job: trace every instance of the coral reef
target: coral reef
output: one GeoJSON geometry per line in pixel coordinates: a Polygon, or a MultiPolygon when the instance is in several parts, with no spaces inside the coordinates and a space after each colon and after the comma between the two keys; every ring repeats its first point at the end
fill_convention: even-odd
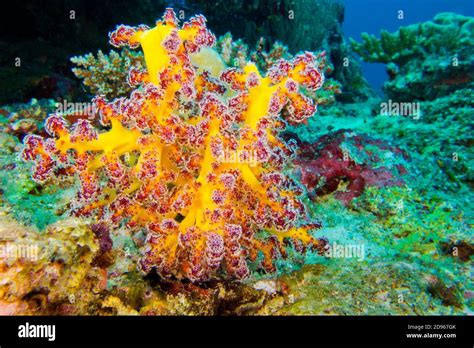
{"type": "Polygon", "coordinates": [[[130,267],[117,265],[120,259],[128,259],[119,249],[112,250],[112,240],[105,225],[91,224],[71,217],[49,226],[40,233],[19,224],[6,214],[2,212],[0,216],[0,248],[2,255],[0,262],[0,315],[214,315],[241,315],[250,314],[262,307],[268,297],[266,293],[239,282],[213,281],[201,286],[173,281],[163,281],[156,278],[144,279],[134,265],[130,267]],[[8,258],[3,255],[3,250],[13,250],[13,246],[23,248],[20,254],[9,253],[8,258]],[[124,277],[118,284],[114,274],[119,272],[124,277]]]}
{"type": "Polygon", "coordinates": [[[318,120],[311,117],[306,125],[287,128],[285,137],[300,139],[303,143],[314,143],[329,132],[336,132],[342,129],[349,129],[356,134],[365,133],[370,136],[391,142],[402,150],[412,158],[412,162],[418,163],[412,172],[420,174],[418,184],[428,190],[434,189],[455,193],[463,197],[469,194],[467,187],[472,187],[474,159],[472,124],[471,116],[474,111],[474,92],[470,89],[461,89],[443,97],[419,103],[419,115],[415,117],[396,115],[380,115],[381,101],[376,99],[369,102],[352,104],[338,104],[320,109],[318,120]]]}
{"type": "Polygon", "coordinates": [[[265,271],[275,271],[273,260],[280,255],[286,257],[284,243],[290,242],[299,250],[321,247],[321,243],[308,232],[315,227],[314,222],[305,219],[305,209],[298,197],[301,192],[296,184],[281,173],[292,152],[290,146],[278,138],[278,131],[286,125],[279,117],[283,109],[287,122],[294,124],[303,122],[316,111],[316,103],[298,92],[300,84],[310,90],[320,89],[323,82],[324,57],[305,52],[290,61],[280,60],[263,78],[254,63],[250,63],[241,70],[233,69],[224,70],[218,54],[208,48],[215,42],[215,36],[206,29],[204,16],[196,16],[179,28],[174,12],[169,8],[155,28],[119,26],[109,37],[114,46],[142,47],[148,71],[132,68],[128,77],[130,84],[136,86],[129,99],[120,98],[108,103],[101,96],[95,99],[102,125],[111,129],[99,133],[86,119],[79,120],[70,127],[61,115],[55,114],[47,118],[45,127],[52,139],[29,134],[24,140],[23,160],[35,162],[33,178],[40,183],[54,177],[77,177],[81,183],[73,209],[76,215],[94,215],[117,226],[124,222],[132,229],[144,228],[148,231],[145,251],[139,266],[147,273],[154,269],[163,277],[182,277],[197,281],[207,280],[223,270],[231,277],[244,278],[249,274],[247,259],[260,262],[265,271]]]}
{"type": "Polygon", "coordinates": [[[474,175],[473,169],[474,161],[474,150],[472,146],[474,139],[472,131],[472,121],[471,116],[474,111],[474,93],[472,89],[461,89],[447,96],[420,103],[421,116],[419,121],[403,117],[396,117],[399,123],[395,122],[384,116],[373,118],[371,122],[372,127],[379,133],[383,132],[387,137],[396,137],[402,139],[406,149],[410,149],[410,154],[417,153],[419,163],[417,170],[423,173],[422,177],[426,179],[426,184],[441,191],[449,191],[461,194],[460,189],[466,184],[472,186],[474,175]]]}
{"type": "MultiPolygon", "coordinates": [[[[288,295],[278,296],[263,306],[261,314],[357,313],[374,314],[402,313],[421,314],[460,314],[472,313],[473,303],[471,275],[472,247],[472,203],[473,197],[471,164],[473,159],[471,123],[473,110],[471,89],[462,89],[434,100],[420,102],[420,117],[380,115],[380,100],[354,104],[335,104],[321,109],[317,121],[309,118],[308,123],[287,128],[285,138],[296,138],[302,149],[309,148],[306,158],[315,158],[327,143],[344,135],[340,148],[357,164],[375,169],[384,168],[395,177],[404,181],[402,185],[366,185],[362,193],[343,206],[337,196],[352,192],[336,190],[307,203],[310,214],[323,222],[320,233],[331,237],[330,242],[342,245],[364,245],[366,260],[360,261],[331,258],[324,262],[320,258],[306,257],[300,264],[314,263],[325,266],[322,273],[315,275],[306,266],[299,270],[295,263],[280,262],[279,269],[291,271],[290,279],[304,275],[304,279],[312,279],[289,287],[297,305],[289,305],[288,295]],[[378,274],[379,280],[354,291],[359,285],[358,279],[368,279],[379,269],[381,257],[389,268],[401,266],[406,270],[396,275],[378,274]],[[407,278],[416,277],[422,281],[406,286],[393,285],[399,290],[392,292],[392,285],[387,285],[387,278],[400,279],[400,283],[407,278]],[[326,284],[351,284],[344,293],[332,294],[323,290],[326,284]],[[307,144],[316,144],[322,139],[328,140],[317,149],[307,144]],[[396,297],[401,294],[405,300],[401,305],[396,297]],[[361,149],[355,140],[363,138],[361,149]],[[358,275],[351,281],[349,273],[358,275]],[[336,281],[340,275],[344,280],[336,281]]],[[[312,169],[317,173],[325,169],[318,166],[312,169]]],[[[340,183],[338,188],[347,190],[347,186],[340,183]]]]}
{"type": "Polygon", "coordinates": [[[380,39],[366,33],[362,34],[362,43],[352,40],[352,49],[361,56],[364,61],[388,64],[387,69],[390,79],[384,85],[384,90],[388,97],[394,100],[408,101],[417,100],[430,100],[444,96],[458,89],[474,87],[474,73],[473,61],[474,53],[474,18],[453,13],[442,13],[435,16],[434,20],[401,28],[396,32],[391,34],[382,30],[380,39]]]}
{"type": "MultiPolygon", "coordinates": [[[[176,1],[180,19],[192,13],[209,12],[213,30],[222,36],[216,40],[201,15],[179,25],[170,9],[154,28],[121,26],[109,35],[115,51],[77,57],[79,53],[106,49],[100,45],[79,47],[67,53],[50,48],[56,41],[26,42],[10,53],[36,51],[29,69],[0,69],[12,82],[0,97],[20,101],[30,95],[70,98],[69,66],[53,63],[58,57],[75,55],[76,75],[91,94],[100,94],[92,101],[99,112],[66,110],[60,114],[56,100],[42,99],[0,106],[0,254],[18,245],[38,252],[37,257],[0,255],[0,314],[34,315],[473,315],[474,289],[472,281],[474,176],[472,58],[472,18],[442,13],[432,21],[406,27],[393,34],[383,32],[380,39],[365,35],[362,43],[352,46],[367,61],[387,63],[390,80],[384,85],[389,99],[419,102],[418,115],[381,115],[381,100],[372,96],[341,34],[342,6],[332,1],[216,1],[176,1]],[[304,48],[324,53],[296,53],[304,48]],[[20,87],[28,77],[28,92],[20,87]],[[292,9],[295,22],[287,17],[292,9]],[[38,62],[44,69],[37,74],[38,62]]],[[[102,24],[109,27],[121,5],[135,9],[123,18],[132,23],[151,22],[161,3],[106,1],[114,15],[102,24]]],[[[91,40],[105,30],[91,22],[91,40]]],[[[64,35],[84,40],[68,26],[64,35]]],[[[77,28],[88,24],[78,17],[77,28]]],[[[40,14],[37,3],[31,8],[40,14]]],[[[104,14],[98,9],[93,18],[104,14]]]]}

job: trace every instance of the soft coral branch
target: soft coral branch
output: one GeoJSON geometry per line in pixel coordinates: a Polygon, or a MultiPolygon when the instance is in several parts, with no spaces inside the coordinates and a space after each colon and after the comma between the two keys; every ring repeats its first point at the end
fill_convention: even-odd
{"type": "Polygon", "coordinates": [[[295,183],[281,172],[292,151],[278,136],[278,130],[285,127],[280,116],[285,107],[288,122],[298,123],[313,115],[317,105],[299,92],[300,85],[313,90],[320,88],[324,80],[318,58],[309,53],[302,54],[289,61],[282,60],[267,76],[261,76],[254,64],[248,64],[241,70],[230,69],[222,72],[219,78],[211,76],[205,66],[200,73],[192,62],[195,55],[204,54],[213,57],[208,50],[216,38],[206,27],[204,17],[196,16],[180,28],[173,11],[168,9],[155,28],[119,26],[109,37],[114,46],[127,45],[132,48],[142,45],[148,72],[131,72],[130,79],[138,85],[128,98],[120,98],[110,102],[99,96],[94,101],[100,113],[100,121],[108,130],[100,132],[85,120],[70,126],[57,114],[46,120],[46,128],[53,137],[46,139],[35,136],[26,137],[23,159],[36,162],[33,177],[40,182],[60,173],[57,168],[67,166],[69,175],[74,174],[81,183],[74,209],[77,215],[92,214],[114,225],[124,222],[131,229],[146,229],[147,237],[140,268],[147,273],[154,267],[160,275],[203,281],[225,271],[229,277],[241,279],[249,274],[247,260],[256,260],[262,255],[262,268],[274,272],[274,259],[286,255],[284,244],[290,242],[298,249],[321,247],[321,243],[308,232],[316,226],[307,220],[306,212],[299,198],[301,191],[295,183]]]}

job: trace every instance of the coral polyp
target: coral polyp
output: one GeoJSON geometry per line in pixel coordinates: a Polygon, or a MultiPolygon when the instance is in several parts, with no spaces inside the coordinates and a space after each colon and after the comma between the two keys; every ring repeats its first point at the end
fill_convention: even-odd
{"type": "Polygon", "coordinates": [[[76,201],[72,203],[72,212],[79,216],[93,216],[113,226],[125,225],[131,230],[145,230],[147,235],[139,268],[147,273],[154,269],[160,276],[202,281],[219,276],[242,279],[249,275],[249,262],[255,262],[268,272],[275,271],[275,259],[287,256],[286,246],[290,245],[299,251],[323,248],[323,243],[311,235],[317,224],[309,219],[301,199],[302,190],[285,172],[285,166],[293,155],[292,144],[284,142],[278,135],[287,125],[302,123],[316,112],[316,103],[300,92],[300,88],[312,91],[320,89],[324,81],[325,56],[305,52],[288,61],[281,59],[263,76],[254,63],[247,63],[242,69],[228,68],[212,48],[216,37],[207,29],[205,18],[199,14],[180,26],[172,9],[167,9],[162,19],[151,29],[145,26],[132,27],[121,25],[109,35],[111,44],[118,47],[142,48],[147,70],[131,67],[127,79],[133,90],[129,97],[108,101],[101,95],[94,99],[101,123],[82,119],[71,125],[59,114],[53,114],[46,120],[45,127],[51,137],[32,135],[25,136],[22,159],[35,162],[33,177],[38,183],[74,176],[79,184],[76,201]]]}

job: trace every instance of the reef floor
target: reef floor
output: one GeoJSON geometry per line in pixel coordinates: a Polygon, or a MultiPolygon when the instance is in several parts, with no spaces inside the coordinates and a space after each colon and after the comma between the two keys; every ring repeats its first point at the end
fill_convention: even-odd
{"type": "Polygon", "coordinates": [[[474,294],[472,266],[473,242],[472,137],[473,91],[462,90],[445,97],[422,103],[423,117],[383,116],[379,115],[380,99],[354,104],[336,104],[324,108],[307,124],[288,130],[286,136],[298,139],[302,156],[289,171],[306,185],[308,193],[305,203],[312,215],[322,226],[315,234],[327,239],[332,249],[325,255],[291,255],[287,260],[278,262],[278,273],[269,275],[255,272],[243,283],[218,280],[200,284],[164,281],[153,275],[143,276],[137,269],[141,236],[131,235],[125,230],[110,231],[90,220],[66,217],[74,193],[67,187],[37,185],[30,178],[30,168],[19,160],[22,136],[31,131],[41,132],[42,120],[55,104],[50,100],[33,100],[29,103],[0,107],[0,244],[4,253],[9,243],[34,247],[35,257],[5,257],[0,260],[0,314],[189,315],[472,315],[474,294]],[[324,161],[340,169],[334,178],[316,166],[324,161]],[[336,152],[344,157],[337,162],[336,152]]]}

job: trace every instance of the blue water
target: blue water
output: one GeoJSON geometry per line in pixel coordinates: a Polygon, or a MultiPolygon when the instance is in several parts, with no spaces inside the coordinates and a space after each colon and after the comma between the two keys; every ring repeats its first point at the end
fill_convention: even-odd
{"type": "MultiPolygon", "coordinates": [[[[437,14],[443,12],[452,12],[470,16],[474,16],[474,0],[342,0],[346,7],[345,17],[343,28],[346,38],[351,37],[360,42],[360,33],[365,32],[379,36],[380,30],[384,29],[390,32],[396,31],[399,27],[430,20],[437,14]],[[400,20],[397,18],[399,9],[404,12],[404,18],[400,20]]],[[[381,87],[383,83],[387,78],[384,64],[368,63],[361,62],[364,74],[370,84],[381,94],[381,87]]]]}

